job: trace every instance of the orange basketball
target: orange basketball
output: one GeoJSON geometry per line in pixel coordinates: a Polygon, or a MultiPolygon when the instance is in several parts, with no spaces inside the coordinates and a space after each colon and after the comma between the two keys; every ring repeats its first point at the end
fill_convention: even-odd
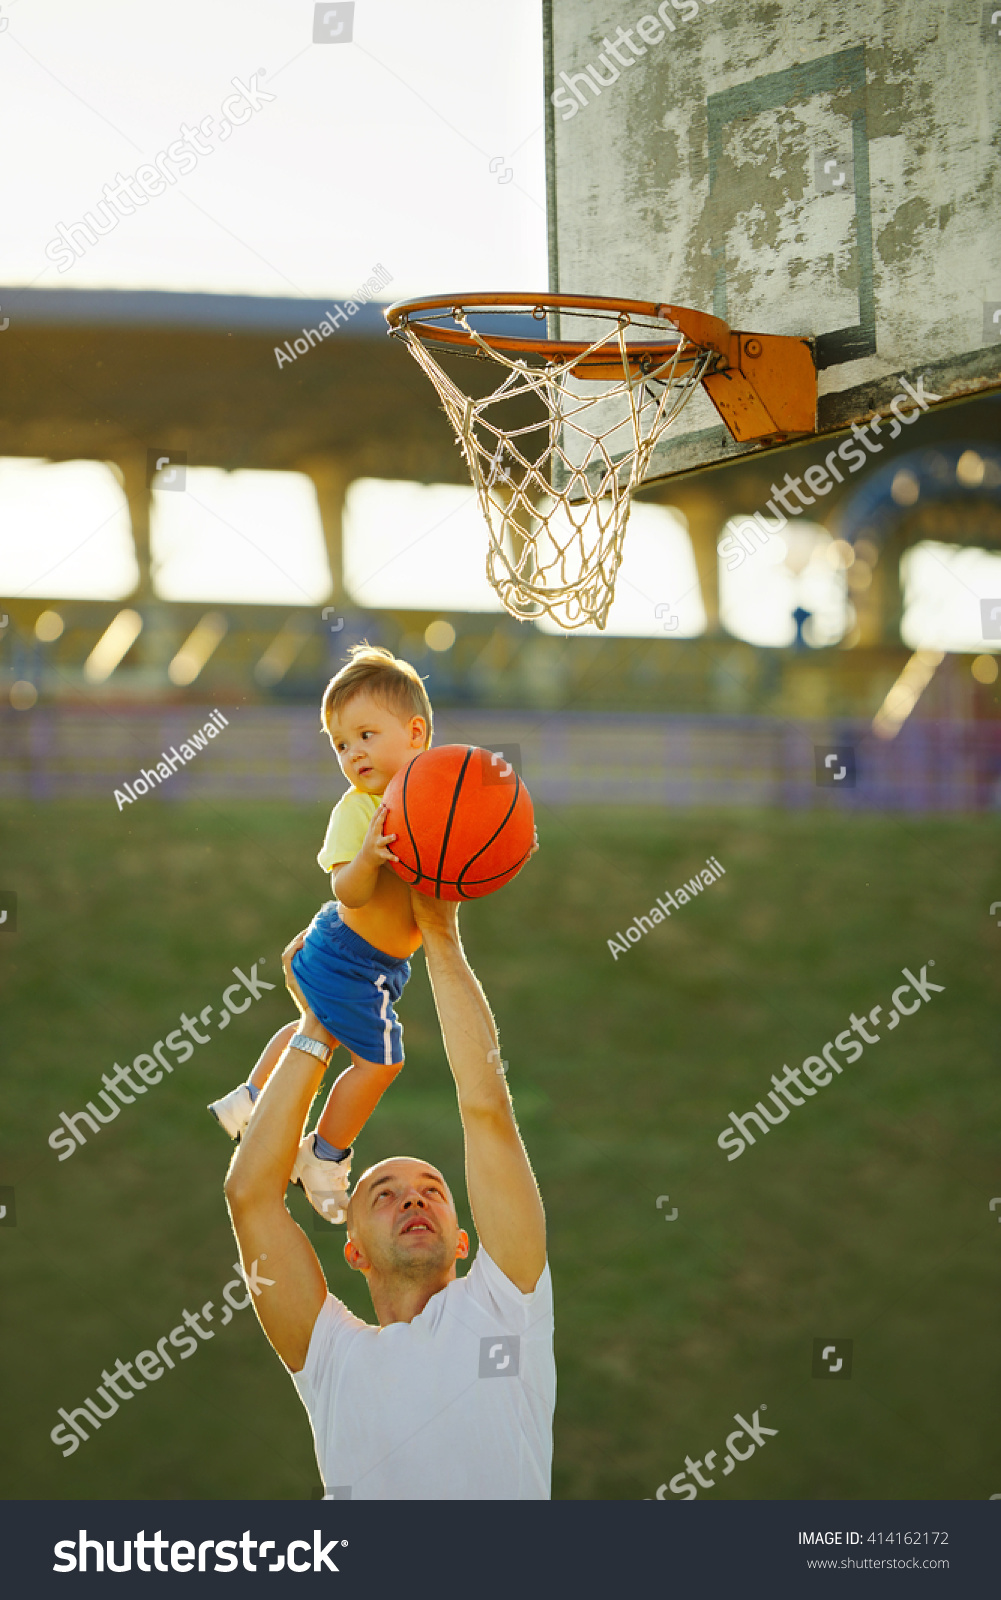
{"type": "Polygon", "coordinates": [[[391,848],[398,861],[388,865],[410,886],[441,899],[458,901],[487,895],[511,881],[530,856],[534,835],[534,813],[529,793],[512,766],[501,755],[473,746],[449,745],[424,751],[393,777],[382,798],[388,809],[383,832],[398,835],[391,848]]]}

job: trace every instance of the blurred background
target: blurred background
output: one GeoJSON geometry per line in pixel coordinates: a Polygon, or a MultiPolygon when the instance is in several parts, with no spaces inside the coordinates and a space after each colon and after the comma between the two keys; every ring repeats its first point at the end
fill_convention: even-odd
{"type": "MultiPolygon", "coordinates": [[[[381,305],[416,293],[546,285],[541,25],[536,4],[398,4],[174,6],[168,26],[112,0],[85,14],[68,4],[14,0],[0,33],[0,118],[17,157],[0,175],[6,212],[19,220],[0,268],[0,902],[6,1021],[0,1185],[13,1199],[0,1223],[12,1395],[2,1492],[16,1496],[297,1497],[317,1487],[305,1414],[255,1325],[242,1318],[65,1461],[48,1432],[101,1378],[223,1288],[234,1257],[220,1191],[228,1150],[202,1106],[244,1076],[287,1010],[277,990],[64,1164],[46,1144],[60,1113],[86,1104],[116,1060],[130,1059],[258,960],[271,962],[327,893],[314,856],[342,782],[318,721],[319,694],[353,642],[383,643],[419,667],[436,709],[436,741],[515,747],[539,814],[542,853],[508,892],[465,911],[468,947],[500,1019],[513,1092],[549,1209],[560,1344],[556,1495],[643,1499],[760,1404],[782,1432],[715,1496],[985,1498],[1001,1485],[985,1393],[998,1382],[987,1311],[997,1248],[995,981],[1001,788],[1001,396],[936,408],[805,517],[746,551],[734,536],[784,478],[820,458],[816,442],[652,487],[634,507],[609,628],[569,636],[507,616],[484,578],[486,538],[462,459],[430,386],[386,330],[381,305]],[[714,1143],[729,1111],[751,1106],[785,1059],[802,1059],[931,958],[947,991],[817,1103],[731,1167],[714,1143]],[[614,963],[606,941],[714,854],[727,871],[714,892],[614,963]],[[157,789],[122,806],[114,796],[216,709],[228,720],[218,739],[157,789]],[[812,1340],[826,1333],[855,1340],[850,1384],[811,1378],[812,1340]],[[106,197],[130,173],[149,186],[130,211],[106,197]],[[837,790],[823,756],[849,750],[855,783],[837,790]]],[[[364,1137],[364,1159],[402,1146],[458,1171],[457,1118],[421,963],[404,1003],[409,1065],[364,1137]]],[[[330,1230],[316,1237],[332,1287],[365,1313],[330,1230]]]]}

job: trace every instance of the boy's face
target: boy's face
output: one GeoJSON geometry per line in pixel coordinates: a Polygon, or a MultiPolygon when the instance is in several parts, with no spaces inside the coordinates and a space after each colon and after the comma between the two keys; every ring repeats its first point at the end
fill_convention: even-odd
{"type": "Polygon", "coordinates": [[[352,785],[366,794],[382,794],[393,776],[425,747],[427,729],[424,717],[416,716],[403,720],[382,702],[363,689],[330,715],[328,732],[342,771],[352,785]]]}

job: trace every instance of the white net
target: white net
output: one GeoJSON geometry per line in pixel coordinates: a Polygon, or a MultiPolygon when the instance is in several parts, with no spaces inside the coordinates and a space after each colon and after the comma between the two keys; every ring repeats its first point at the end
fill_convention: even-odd
{"type": "Polygon", "coordinates": [[[435,358],[432,332],[402,321],[396,330],[435,387],[462,448],[488,528],[487,575],[507,611],[526,620],[546,614],[567,631],[592,623],[603,630],[613,598],[632,494],[645,475],[656,444],[681,411],[715,357],[677,333],[677,344],[663,343],[671,324],[623,314],[585,314],[587,345],[569,357],[517,356],[494,346],[473,327],[460,306],[449,312],[452,325],[468,334],[473,350],[502,368],[501,382],[483,398],[469,398],[435,358]],[[512,410],[521,418],[533,398],[545,409],[543,420],[511,420],[512,410]]]}

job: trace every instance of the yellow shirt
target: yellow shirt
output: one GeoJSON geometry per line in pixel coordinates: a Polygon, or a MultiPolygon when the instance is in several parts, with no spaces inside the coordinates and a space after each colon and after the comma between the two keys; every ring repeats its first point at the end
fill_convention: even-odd
{"type": "Polygon", "coordinates": [[[337,803],[332,812],[322,847],[316,859],[325,872],[330,872],[334,865],[350,861],[356,856],[362,845],[373,816],[381,803],[382,797],[350,788],[337,803]]]}

